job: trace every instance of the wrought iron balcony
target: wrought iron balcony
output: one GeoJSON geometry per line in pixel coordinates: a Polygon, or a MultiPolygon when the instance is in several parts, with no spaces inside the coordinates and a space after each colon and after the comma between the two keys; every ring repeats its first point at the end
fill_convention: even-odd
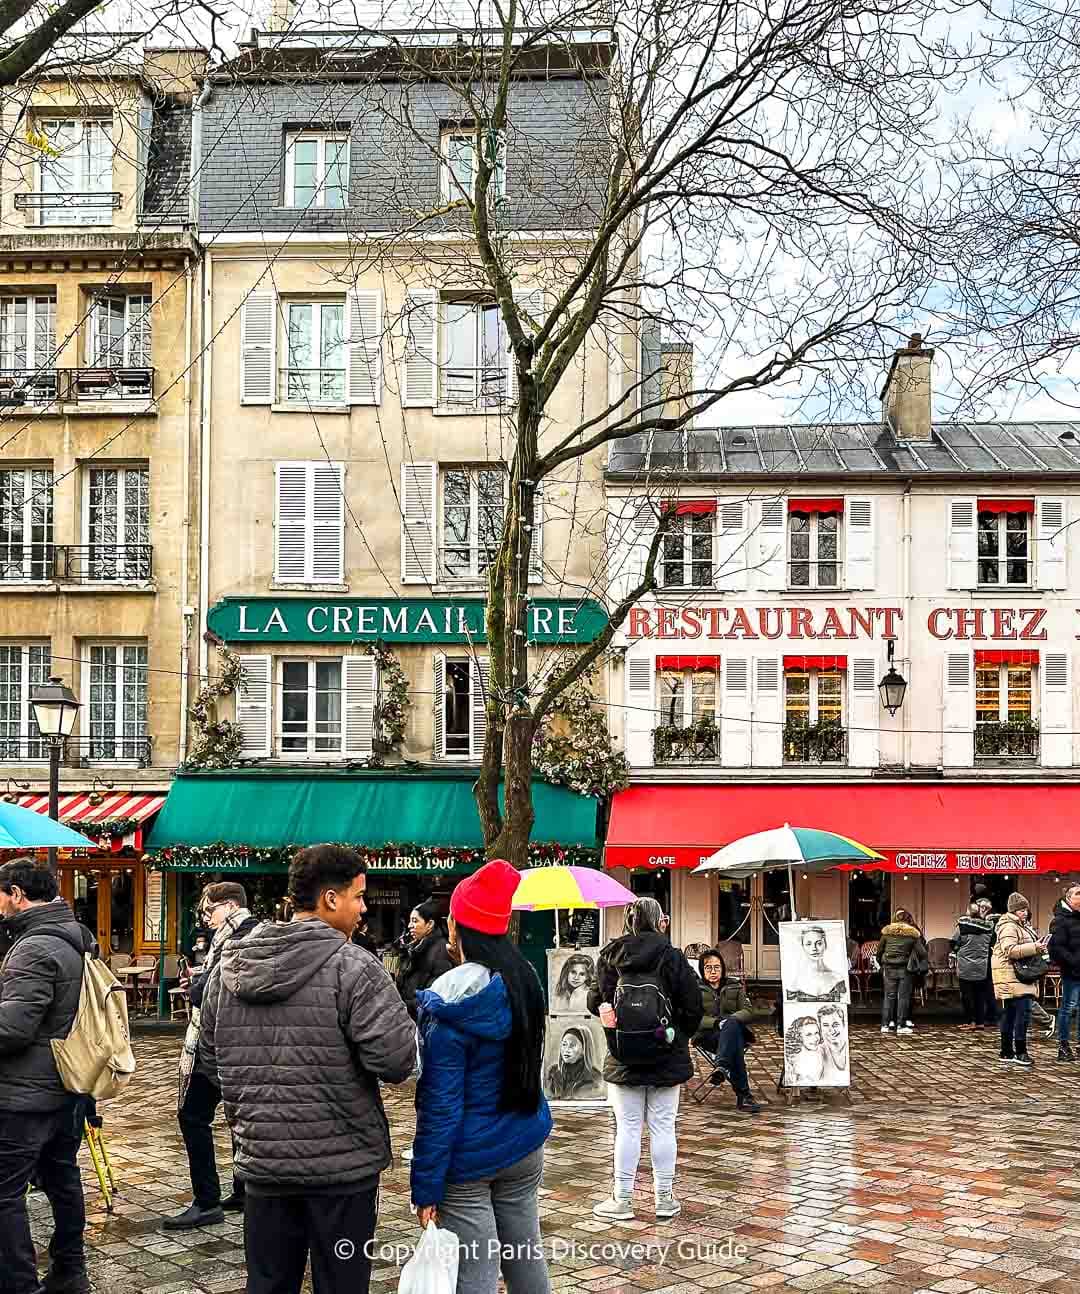
{"type": "Polygon", "coordinates": [[[478,367],[463,367],[455,365],[444,369],[440,378],[440,390],[439,407],[445,410],[451,409],[464,412],[475,409],[500,408],[508,401],[508,375],[505,365],[489,365],[478,367]]]}
{"type": "Polygon", "coordinates": [[[48,583],[54,580],[56,552],[52,543],[11,543],[0,540],[0,584],[27,583],[48,583]]]}
{"type": "Polygon", "coordinates": [[[149,367],[110,366],[39,370],[0,368],[0,406],[20,406],[78,404],[87,405],[103,401],[148,400],[153,397],[155,369],[149,367]]]}
{"type": "Polygon", "coordinates": [[[784,750],[784,762],[792,764],[845,764],[847,760],[847,734],[845,729],[836,724],[820,724],[808,726],[789,724],[785,725],[783,736],[784,750]]]}
{"type": "MultiPolygon", "coordinates": [[[[145,767],[150,765],[153,739],[149,735],[129,736],[110,736],[73,736],[66,740],[61,761],[64,766],[73,767],[112,763],[145,767]]],[[[15,732],[8,729],[0,719],[0,763],[13,764],[46,763],[49,757],[48,746],[37,733],[15,732]]]]}
{"type": "Polygon", "coordinates": [[[699,723],[686,726],[672,725],[663,725],[653,730],[653,750],[654,762],[658,764],[680,763],[684,764],[715,763],[720,760],[720,730],[714,723],[699,723]]]}
{"type": "Polygon", "coordinates": [[[977,763],[1033,763],[1039,756],[1039,728],[1033,720],[1013,720],[975,724],[975,759],[977,763]]]}
{"type": "Polygon", "coordinates": [[[122,207],[122,193],[118,191],[34,192],[18,192],[14,196],[14,205],[16,210],[36,212],[38,225],[106,225],[112,223],[112,213],[122,207]]]}
{"type": "Polygon", "coordinates": [[[0,543],[0,584],[37,583],[88,584],[119,584],[151,581],[153,574],[153,547],[149,544],[115,544],[57,545],[45,543],[0,543]]]}
{"type": "Polygon", "coordinates": [[[34,370],[11,368],[0,368],[0,406],[19,406],[52,403],[58,398],[58,378],[56,369],[34,370]]]}

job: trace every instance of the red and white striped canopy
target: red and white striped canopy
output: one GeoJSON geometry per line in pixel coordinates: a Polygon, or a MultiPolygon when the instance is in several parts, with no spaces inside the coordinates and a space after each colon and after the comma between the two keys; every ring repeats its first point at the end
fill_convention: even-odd
{"type": "MultiPolygon", "coordinates": [[[[91,793],[86,791],[59,795],[59,816],[61,821],[92,838],[96,835],[94,824],[120,819],[127,819],[139,824],[121,837],[101,836],[101,847],[117,853],[125,847],[142,849],[143,825],[163,806],[165,795],[159,792],[112,791],[95,793],[94,798],[100,803],[91,803],[91,793]]],[[[31,793],[18,796],[19,807],[48,815],[49,798],[47,793],[31,793]]]]}

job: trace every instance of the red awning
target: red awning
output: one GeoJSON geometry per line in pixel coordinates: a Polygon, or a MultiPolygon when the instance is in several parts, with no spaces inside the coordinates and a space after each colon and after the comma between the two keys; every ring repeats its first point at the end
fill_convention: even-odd
{"type": "Polygon", "coordinates": [[[1034,513],[1034,501],[1030,499],[977,499],[977,510],[981,512],[998,513],[1025,513],[1030,514],[1034,513]]]}
{"type": "Polygon", "coordinates": [[[632,787],[614,796],[605,852],[605,867],[692,868],[733,839],[788,823],[825,829],[860,841],[886,855],[885,870],[921,874],[1013,874],[1080,871],[1080,784],[1002,785],[962,785],[918,784],[850,785],[832,783],[816,785],[741,784],[632,787]]]}
{"type": "Polygon", "coordinates": [[[817,656],[805,655],[784,655],[784,670],[828,670],[832,669],[847,670],[847,655],[821,655],[817,656]]]}
{"type": "Polygon", "coordinates": [[[712,500],[686,501],[669,500],[664,506],[664,512],[674,511],[678,515],[710,515],[716,512],[717,508],[716,499],[712,500]]]}
{"type": "MultiPolygon", "coordinates": [[[[62,822],[92,839],[99,839],[102,849],[118,852],[125,847],[142,850],[143,829],[151,817],[160,810],[165,800],[165,793],[124,791],[93,793],[94,803],[89,792],[62,794],[59,798],[59,815],[62,822]],[[106,824],[124,825],[125,829],[122,835],[115,835],[106,824]],[[107,826],[105,831],[95,830],[97,825],[107,826]]],[[[21,807],[48,815],[48,794],[31,793],[19,796],[18,803],[21,807]]]]}
{"type": "Polygon", "coordinates": [[[843,498],[791,498],[788,502],[788,512],[811,513],[843,513],[843,498]]]}
{"type": "Polygon", "coordinates": [[[656,657],[656,669],[661,670],[704,670],[715,671],[719,669],[720,659],[719,655],[665,655],[656,657]]]}
{"type": "Polygon", "coordinates": [[[1039,661],[1039,649],[1007,649],[995,650],[977,649],[975,653],[975,666],[1007,664],[1022,665],[1036,665],[1039,661]]]}

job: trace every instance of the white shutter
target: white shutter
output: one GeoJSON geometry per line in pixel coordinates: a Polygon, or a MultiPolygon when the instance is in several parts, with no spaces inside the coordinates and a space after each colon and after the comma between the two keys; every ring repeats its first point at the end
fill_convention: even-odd
{"type": "Polygon", "coordinates": [[[722,500],[718,501],[715,523],[715,549],[714,568],[716,589],[728,591],[747,590],[749,567],[747,548],[748,535],[747,518],[748,504],[742,500],[722,500]]]}
{"type": "Polygon", "coordinates": [[[401,578],[403,583],[433,584],[436,577],[435,553],[437,464],[429,462],[401,463],[401,578]]]}
{"type": "Polygon", "coordinates": [[[627,657],[625,671],[626,708],[624,720],[624,755],[632,768],[650,767],[653,763],[653,731],[656,725],[656,714],[654,688],[654,661],[653,656],[627,657]]]}
{"type": "Polygon", "coordinates": [[[236,720],[242,735],[241,758],[268,758],[271,753],[271,657],[267,654],[239,655],[242,672],[242,679],[236,695],[236,720]]]}
{"type": "Polygon", "coordinates": [[[242,404],[269,404],[273,402],[275,387],[275,330],[276,300],[273,292],[251,292],[242,306],[240,314],[241,349],[241,379],[240,400],[242,404]]]}
{"type": "Polygon", "coordinates": [[[845,503],[845,520],[846,526],[845,549],[846,587],[850,589],[873,589],[875,585],[875,504],[872,498],[846,498],[845,503]]]}
{"type": "Polygon", "coordinates": [[[786,500],[782,497],[763,499],[760,504],[760,518],[758,533],[757,586],[761,591],[779,591],[787,588],[786,550],[786,500]]]}
{"type": "Polygon", "coordinates": [[[756,767],[780,767],[783,761],[783,738],[784,704],[782,658],[778,657],[758,657],[755,662],[755,690],[752,732],[752,764],[756,767]]]}
{"type": "Polygon", "coordinates": [[[534,512],[529,563],[528,580],[529,584],[543,584],[545,577],[545,570],[543,556],[544,502],[544,485],[542,481],[535,486],[534,498],[534,512]]]}
{"type": "Polygon", "coordinates": [[[433,758],[438,759],[445,757],[445,700],[446,678],[446,660],[444,652],[436,651],[433,658],[433,694],[434,698],[433,717],[433,758]]]}
{"type": "MultiPolygon", "coordinates": [[[[532,291],[515,298],[520,310],[536,321],[538,325],[542,323],[546,307],[544,291],[532,291]]],[[[512,350],[506,337],[506,346],[508,357],[508,388],[510,402],[515,406],[518,398],[518,384],[516,367],[512,350]]],[[[526,335],[534,336],[538,328],[523,317],[521,321],[526,335]]],[[[500,329],[504,327],[500,317],[500,329]]]]}
{"type": "Polygon", "coordinates": [[[377,405],[381,402],[382,379],[382,294],[378,291],[356,291],[347,294],[347,366],[348,403],[364,405],[377,405]]]}
{"type": "Polygon", "coordinates": [[[307,555],[309,550],[310,518],[308,484],[308,463],[291,462],[276,464],[275,567],[275,583],[303,583],[309,579],[307,555]]]}
{"type": "Polygon", "coordinates": [[[346,756],[365,758],[372,754],[376,695],[376,664],[373,657],[364,655],[350,655],[343,658],[343,675],[344,749],[346,756]]]}
{"type": "Polygon", "coordinates": [[[642,580],[656,523],[655,514],[648,498],[632,496],[620,500],[611,498],[607,520],[608,538],[606,553],[608,598],[613,607],[618,605],[642,580]]]}
{"type": "Polygon", "coordinates": [[[1040,761],[1044,767],[1070,767],[1073,762],[1073,710],[1069,654],[1061,652],[1043,652],[1039,667],[1041,683],[1040,724],[1040,761]]]}
{"type": "Polygon", "coordinates": [[[312,532],[309,581],[322,584],[341,584],[344,579],[344,464],[316,463],[310,464],[312,532]]]}
{"type": "Polygon", "coordinates": [[[1037,501],[1036,572],[1038,587],[1049,590],[1062,590],[1066,588],[1066,556],[1068,543],[1067,518],[1067,499],[1061,498],[1039,497],[1037,501]]]}
{"type": "Polygon", "coordinates": [[[488,658],[480,657],[471,659],[470,676],[470,758],[478,762],[482,757],[486,738],[487,724],[486,701],[490,691],[490,667],[488,658]]]}
{"type": "Polygon", "coordinates": [[[948,587],[952,589],[974,589],[978,587],[977,542],[977,501],[975,497],[959,497],[948,500],[948,587]]]}
{"type": "Polygon", "coordinates": [[[875,657],[852,657],[849,663],[848,730],[848,766],[863,768],[876,768],[879,762],[879,697],[875,657]]]}
{"type": "Polygon", "coordinates": [[[416,290],[409,293],[407,298],[405,327],[407,335],[404,378],[402,385],[402,406],[407,407],[431,407],[436,403],[437,383],[436,321],[436,294],[434,290],[416,290]]]}
{"type": "Polygon", "coordinates": [[[744,767],[750,765],[750,662],[746,659],[724,657],[722,662],[723,678],[721,732],[721,764],[726,767],[744,767]]]}
{"type": "Polygon", "coordinates": [[[942,764],[946,767],[972,767],[974,763],[974,708],[973,659],[970,652],[949,652],[943,657],[943,699],[944,703],[942,764]]]}

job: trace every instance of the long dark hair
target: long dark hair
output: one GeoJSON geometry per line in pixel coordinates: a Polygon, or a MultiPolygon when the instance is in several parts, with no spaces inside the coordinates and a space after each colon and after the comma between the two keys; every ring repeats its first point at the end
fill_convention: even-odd
{"type": "Polygon", "coordinates": [[[418,904],[413,910],[425,921],[434,923],[433,935],[440,935],[446,939],[447,933],[446,923],[441,913],[440,907],[435,899],[430,898],[418,904]]]}
{"type": "Polygon", "coordinates": [[[503,978],[511,1010],[512,1022],[511,1033],[504,1046],[503,1073],[499,1102],[499,1112],[516,1112],[528,1115],[536,1114],[542,1097],[541,1074],[546,1017],[546,1005],[540,982],[533,967],[507,937],[482,933],[458,924],[457,930],[458,941],[464,960],[480,964],[503,978]]]}

